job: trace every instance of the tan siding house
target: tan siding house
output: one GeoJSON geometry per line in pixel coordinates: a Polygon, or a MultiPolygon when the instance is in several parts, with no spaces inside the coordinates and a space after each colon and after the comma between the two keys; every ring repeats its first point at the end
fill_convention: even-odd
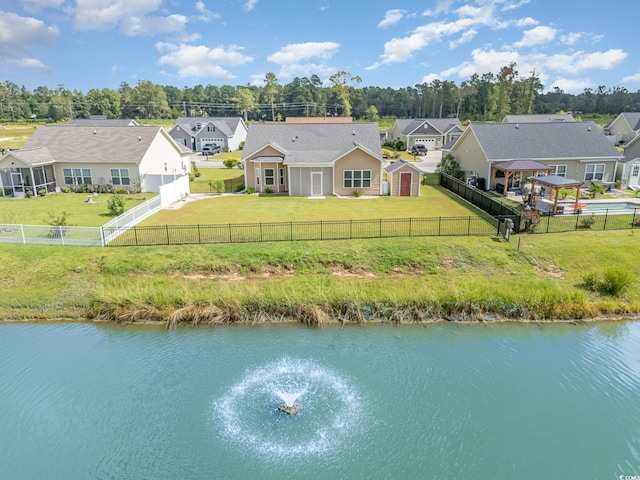
{"type": "Polygon", "coordinates": [[[378,125],[374,123],[309,123],[250,124],[242,159],[245,166],[245,186],[259,192],[286,193],[291,196],[368,195],[380,195],[384,161],[381,154],[378,125]]]}

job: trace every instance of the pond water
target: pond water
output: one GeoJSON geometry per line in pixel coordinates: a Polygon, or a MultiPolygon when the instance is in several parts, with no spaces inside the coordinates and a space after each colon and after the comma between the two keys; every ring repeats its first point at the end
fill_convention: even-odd
{"type": "Polygon", "coordinates": [[[640,322],[586,325],[472,325],[440,324],[428,326],[307,329],[297,326],[162,329],[81,324],[0,324],[0,479],[66,479],[373,478],[611,479],[640,474],[640,322]],[[283,402],[301,404],[300,412],[290,416],[276,409],[283,402]]]}

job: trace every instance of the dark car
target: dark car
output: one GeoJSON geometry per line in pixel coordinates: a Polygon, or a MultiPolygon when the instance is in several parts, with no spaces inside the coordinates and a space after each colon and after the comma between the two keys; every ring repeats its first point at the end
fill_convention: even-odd
{"type": "Polygon", "coordinates": [[[205,144],[202,149],[203,156],[204,155],[213,155],[221,152],[221,147],[215,144],[205,144]]]}
{"type": "Polygon", "coordinates": [[[421,144],[415,144],[411,147],[410,151],[412,155],[427,155],[427,151],[428,151],[425,145],[421,144]]]}

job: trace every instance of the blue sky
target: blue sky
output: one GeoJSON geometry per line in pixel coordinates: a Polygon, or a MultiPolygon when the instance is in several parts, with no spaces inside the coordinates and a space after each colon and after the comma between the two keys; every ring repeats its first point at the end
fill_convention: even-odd
{"type": "Polygon", "coordinates": [[[520,76],[527,77],[535,69],[547,91],[557,86],[570,93],[580,93],[585,88],[622,86],[634,92],[640,89],[640,44],[634,40],[640,8],[635,0],[626,0],[613,4],[566,0],[379,1],[363,0],[57,0],[0,0],[0,81],[8,80],[31,90],[39,86],[78,89],[85,93],[92,88],[117,88],[122,81],[134,86],[139,79],[179,87],[198,85],[263,85],[266,72],[274,72],[282,85],[296,77],[317,75],[324,81],[339,70],[362,77],[360,86],[405,87],[436,79],[451,80],[459,84],[474,73],[497,72],[501,66],[516,62],[520,76]]]}

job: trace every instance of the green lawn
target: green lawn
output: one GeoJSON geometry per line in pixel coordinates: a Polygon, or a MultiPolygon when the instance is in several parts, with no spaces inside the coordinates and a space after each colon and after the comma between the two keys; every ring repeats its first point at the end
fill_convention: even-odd
{"type": "Polygon", "coordinates": [[[181,225],[274,222],[326,220],[372,219],[385,218],[460,217],[474,216],[483,213],[438,186],[421,186],[422,197],[402,197],[348,198],[328,197],[321,199],[311,199],[304,197],[290,197],[286,195],[268,195],[246,194],[214,197],[207,199],[190,202],[178,210],[162,211],[145,221],[142,225],[163,225],[168,224],[181,225]]]}
{"type": "Polygon", "coordinates": [[[26,141],[40,125],[38,124],[10,124],[12,125],[0,126],[0,148],[4,149],[5,151],[10,149],[13,150],[21,148],[26,141]]]}
{"type": "MultiPolygon", "coordinates": [[[[46,225],[50,220],[49,213],[57,217],[63,212],[71,213],[66,223],[70,226],[100,226],[114,219],[109,213],[108,206],[108,200],[111,194],[100,194],[93,199],[97,202],[92,204],[84,203],[90,194],[70,193],[53,193],[43,197],[25,198],[8,198],[0,197],[0,223],[35,225],[46,225]]],[[[125,209],[129,210],[158,194],[155,193],[123,195],[125,199],[125,209]]]]}

